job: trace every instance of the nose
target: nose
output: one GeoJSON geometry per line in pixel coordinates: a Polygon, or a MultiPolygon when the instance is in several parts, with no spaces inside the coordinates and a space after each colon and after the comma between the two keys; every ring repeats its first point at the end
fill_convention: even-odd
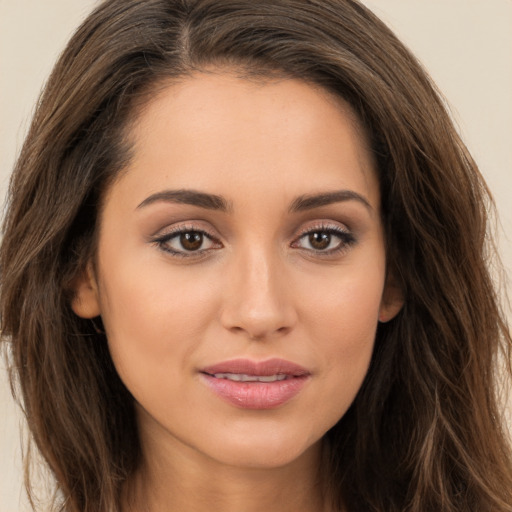
{"type": "Polygon", "coordinates": [[[248,250],[245,255],[238,256],[226,278],[227,284],[225,291],[221,319],[222,325],[231,332],[241,334],[253,340],[261,340],[287,334],[292,330],[297,320],[297,313],[292,300],[292,292],[284,270],[278,256],[273,257],[262,250],[248,250]]]}

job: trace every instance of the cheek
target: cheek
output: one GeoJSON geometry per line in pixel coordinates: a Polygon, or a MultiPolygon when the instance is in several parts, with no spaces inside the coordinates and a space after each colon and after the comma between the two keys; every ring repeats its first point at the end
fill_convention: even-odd
{"type": "Polygon", "coordinates": [[[320,330],[325,334],[327,339],[339,338],[340,342],[335,344],[339,349],[356,350],[364,340],[370,339],[372,343],[378,319],[383,289],[384,273],[377,265],[374,269],[370,268],[353,269],[349,272],[344,273],[338,279],[334,278],[320,282],[314,287],[311,282],[307,289],[308,293],[303,295],[307,298],[307,307],[303,308],[303,315],[309,316],[311,328],[320,330]]]}
{"type": "Polygon", "coordinates": [[[161,382],[168,382],[174,368],[180,368],[180,364],[200,345],[202,333],[214,314],[215,288],[206,283],[196,279],[190,279],[186,272],[170,272],[168,264],[153,261],[151,265],[135,265],[130,262],[122,262],[120,258],[114,266],[105,261],[104,268],[112,269],[101,290],[101,309],[111,354],[117,370],[127,386],[135,393],[139,382],[152,383],[160,373],[165,377],[161,382]]]}
{"type": "Polygon", "coordinates": [[[383,285],[383,272],[355,273],[349,277],[340,279],[337,286],[330,285],[309,295],[309,330],[308,335],[315,343],[317,353],[325,370],[324,376],[326,396],[332,396],[331,413],[335,422],[345,413],[355,397],[367,373],[373,351],[383,285]]]}

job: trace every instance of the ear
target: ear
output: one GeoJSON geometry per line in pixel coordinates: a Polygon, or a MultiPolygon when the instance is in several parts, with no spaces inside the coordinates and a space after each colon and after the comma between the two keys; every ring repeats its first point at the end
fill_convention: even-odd
{"type": "Polygon", "coordinates": [[[73,292],[73,296],[71,302],[71,308],[77,316],[88,319],[98,317],[101,313],[97,282],[91,262],[89,262],[86,267],[71,283],[71,288],[73,292]]]}
{"type": "Polygon", "coordinates": [[[396,278],[394,272],[388,271],[381,301],[378,321],[384,323],[390,321],[398,314],[402,307],[404,302],[402,287],[396,278]]]}

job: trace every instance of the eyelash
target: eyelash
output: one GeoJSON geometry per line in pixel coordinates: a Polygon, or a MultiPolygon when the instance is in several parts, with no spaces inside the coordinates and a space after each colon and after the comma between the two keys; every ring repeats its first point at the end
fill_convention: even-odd
{"type": "Polygon", "coordinates": [[[325,257],[332,256],[343,252],[356,243],[356,239],[351,232],[338,226],[332,225],[321,224],[313,227],[309,227],[302,231],[300,235],[292,243],[292,247],[297,247],[297,243],[301,240],[307,237],[310,237],[315,234],[322,234],[327,235],[330,237],[334,236],[339,239],[339,243],[333,248],[327,250],[303,249],[306,251],[310,251],[317,255],[325,257]]]}
{"type": "MultiPolygon", "coordinates": [[[[163,251],[169,253],[173,256],[181,258],[197,258],[203,256],[210,251],[222,248],[222,244],[216,237],[204,230],[193,226],[179,226],[151,240],[163,251]],[[185,234],[193,234],[200,235],[201,239],[201,245],[203,245],[205,239],[210,241],[214,245],[205,249],[189,250],[176,250],[170,247],[170,242],[185,234]]],[[[322,257],[327,257],[341,253],[346,250],[356,242],[356,240],[352,233],[338,226],[321,224],[310,228],[304,229],[301,233],[291,244],[292,247],[306,251],[322,257]],[[299,241],[316,234],[326,235],[330,237],[334,236],[339,239],[339,243],[333,248],[326,250],[311,248],[302,248],[298,246],[299,241]]],[[[329,237],[329,244],[333,241],[329,237]]],[[[311,245],[311,238],[309,241],[311,245]]]]}
{"type": "Polygon", "coordinates": [[[184,258],[199,257],[204,255],[208,251],[221,248],[222,244],[212,235],[203,229],[191,226],[179,226],[151,240],[163,251],[169,253],[173,256],[184,258]],[[208,240],[213,244],[218,246],[205,249],[187,251],[186,249],[180,250],[172,249],[169,244],[172,240],[177,239],[182,235],[191,234],[198,234],[202,237],[201,246],[206,238],[208,240]]]}

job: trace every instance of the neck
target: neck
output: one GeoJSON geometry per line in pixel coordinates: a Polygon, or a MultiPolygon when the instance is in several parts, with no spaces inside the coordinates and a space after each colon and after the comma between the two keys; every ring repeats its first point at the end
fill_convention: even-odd
{"type": "Polygon", "coordinates": [[[139,469],[125,488],[123,512],[176,512],[186,510],[190,512],[203,511],[218,512],[254,512],[264,510],[268,512],[330,512],[318,471],[321,466],[321,442],[315,444],[296,460],[283,466],[258,468],[234,466],[220,463],[196,452],[193,448],[178,443],[166,450],[152,445],[145,440],[143,444],[144,459],[139,469]]]}

